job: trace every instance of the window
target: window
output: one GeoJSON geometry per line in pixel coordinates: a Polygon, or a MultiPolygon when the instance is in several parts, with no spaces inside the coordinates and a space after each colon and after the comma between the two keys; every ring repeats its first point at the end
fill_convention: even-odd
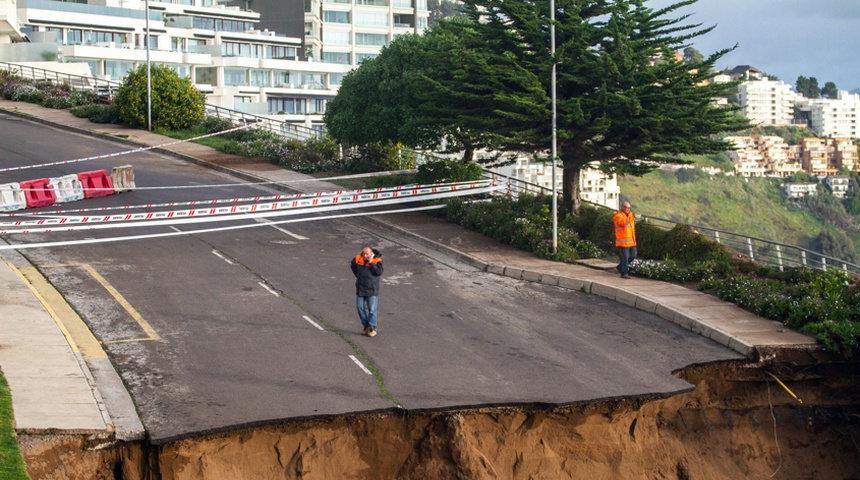
{"type": "Polygon", "coordinates": [[[290,72],[288,71],[273,71],[273,86],[278,87],[284,87],[289,88],[291,87],[290,72]]]}
{"type": "Polygon", "coordinates": [[[233,96],[233,109],[237,111],[244,111],[241,105],[252,102],[252,98],[248,96],[233,96]]]}
{"type": "Polygon", "coordinates": [[[187,39],[186,43],[187,45],[187,51],[190,53],[205,53],[206,49],[206,45],[207,45],[205,40],[195,39],[187,39]]]}
{"type": "Polygon", "coordinates": [[[321,62],[326,63],[342,64],[346,65],[350,64],[350,52],[323,52],[322,55],[321,62]]]}
{"type": "Polygon", "coordinates": [[[342,84],[342,81],[346,74],[344,73],[330,73],[329,76],[329,85],[332,86],[338,86],[342,84]]]}
{"type": "Polygon", "coordinates": [[[356,33],[355,38],[356,45],[375,46],[385,46],[388,38],[387,34],[356,33]]]}
{"type": "Polygon", "coordinates": [[[217,81],[217,69],[214,67],[197,67],[195,70],[195,83],[198,84],[216,85],[217,81]]]}
{"type": "Polygon", "coordinates": [[[265,70],[251,70],[251,86],[266,87],[270,86],[269,77],[269,71],[265,70]]]}
{"type": "Polygon", "coordinates": [[[387,13],[361,12],[357,12],[355,17],[357,25],[374,26],[388,26],[389,22],[389,18],[387,13]]]}
{"type": "Polygon", "coordinates": [[[224,71],[224,86],[248,86],[247,71],[243,69],[225,68],[224,71]]]}
{"type": "Polygon", "coordinates": [[[388,0],[355,0],[355,4],[358,5],[381,6],[387,7],[389,4],[388,0]]]}
{"type": "Polygon", "coordinates": [[[72,45],[77,44],[81,44],[83,41],[83,31],[76,29],[69,29],[66,33],[66,44],[70,44],[72,45]]]}
{"type": "Polygon", "coordinates": [[[346,31],[339,31],[328,29],[323,30],[323,37],[322,39],[324,44],[335,45],[350,45],[350,32],[346,31]]]}
{"type": "Polygon", "coordinates": [[[178,37],[171,37],[171,52],[186,52],[186,39],[178,37]]]}
{"type": "Polygon", "coordinates": [[[349,12],[333,11],[327,10],[323,10],[323,21],[329,23],[337,23],[346,24],[350,23],[349,12]]]}
{"type": "Polygon", "coordinates": [[[306,114],[324,114],[326,101],[325,99],[307,99],[307,109],[306,114]]]}
{"type": "Polygon", "coordinates": [[[392,5],[393,7],[404,8],[412,8],[412,0],[394,0],[392,1],[392,5]]]}
{"type": "Polygon", "coordinates": [[[279,59],[295,59],[296,53],[295,47],[280,46],[272,45],[266,45],[266,58],[279,59]]]}
{"type": "Polygon", "coordinates": [[[306,99],[302,98],[296,98],[277,97],[273,98],[269,98],[267,102],[268,104],[268,110],[270,114],[276,114],[280,113],[291,114],[304,114],[306,110],[306,99]]]}
{"type": "Polygon", "coordinates": [[[92,42],[98,43],[107,42],[113,42],[117,44],[121,44],[126,42],[126,34],[122,33],[109,32],[97,31],[93,31],[91,36],[92,42]]]}
{"type": "Polygon", "coordinates": [[[181,65],[171,64],[166,66],[176,72],[178,76],[185,78],[190,78],[191,70],[190,66],[186,65],[181,65]]]}
{"type": "Polygon", "coordinates": [[[308,86],[309,88],[318,89],[325,88],[323,74],[315,73],[303,73],[302,76],[302,86],[308,86]]]}
{"type": "Polygon", "coordinates": [[[132,70],[134,66],[132,62],[106,61],[105,64],[105,75],[110,75],[111,80],[118,80],[122,79],[132,70]]]}

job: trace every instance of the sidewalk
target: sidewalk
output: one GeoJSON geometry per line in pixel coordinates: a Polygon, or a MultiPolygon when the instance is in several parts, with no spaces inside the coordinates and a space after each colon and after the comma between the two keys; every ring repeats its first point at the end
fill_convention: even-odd
{"type": "MultiPolygon", "coordinates": [[[[52,428],[63,432],[115,432],[122,439],[140,438],[144,433],[126,391],[117,392],[118,377],[98,345],[88,344],[89,354],[81,355],[79,334],[69,334],[61,322],[19,272],[13,261],[4,258],[0,270],[0,357],[0,366],[12,389],[16,424],[19,431],[39,431],[52,428]]],[[[446,254],[486,272],[585,292],[616,301],[659,316],[700,334],[751,358],[759,354],[786,348],[813,349],[818,347],[814,339],[787,329],[779,322],[764,319],[709,295],[676,285],[647,279],[619,279],[612,264],[592,262],[590,266],[566,264],[544,260],[431,216],[418,213],[371,216],[377,233],[402,237],[446,254]]],[[[168,144],[176,140],[149,132],[115,125],[96,124],[76,117],[65,110],[54,110],[31,104],[0,99],[0,114],[14,114],[59,128],[105,137],[137,147],[168,144]]],[[[254,163],[193,143],[182,143],[155,150],[254,181],[292,182],[313,177],[282,169],[269,163],[254,163]]],[[[306,181],[281,188],[294,193],[339,190],[338,186],[322,181],[306,181]]]]}

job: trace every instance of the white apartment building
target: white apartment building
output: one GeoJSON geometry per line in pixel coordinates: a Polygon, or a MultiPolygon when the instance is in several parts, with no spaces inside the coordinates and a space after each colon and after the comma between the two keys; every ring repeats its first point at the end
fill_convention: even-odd
{"type": "Polygon", "coordinates": [[[319,62],[337,64],[352,67],[358,66],[365,59],[376,57],[382,48],[399,35],[421,32],[427,28],[430,13],[427,6],[427,0],[306,0],[305,5],[305,41],[306,55],[319,62]]]}
{"type": "Polygon", "coordinates": [[[827,176],[822,179],[822,182],[826,185],[833,195],[839,198],[844,198],[851,189],[851,179],[847,176],[835,175],[833,176],[827,176]]]}
{"type": "MultiPolygon", "coordinates": [[[[406,7],[402,0],[358,0],[355,5],[343,1],[305,2],[308,9],[316,11],[319,22],[306,50],[315,61],[302,58],[303,40],[300,34],[292,37],[260,27],[261,13],[215,0],[151,0],[149,4],[149,55],[151,63],[168,66],[192,81],[207,97],[207,103],[252,114],[262,115],[315,128],[322,128],[326,102],[334,97],[345,74],[367,56],[378,54],[380,49],[399,34],[423,30],[429,16],[425,0],[419,0],[418,8],[406,7]],[[348,56],[349,62],[340,62],[334,52],[348,56]],[[344,12],[349,23],[341,24],[342,15],[327,12],[344,12]]],[[[73,1],[35,0],[0,0],[0,49],[0,61],[35,64],[44,69],[81,72],[68,64],[87,64],[92,75],[120,82],[128,72],[145,63],[147,55],[145,0],[81,0],[73,1]],[[59,63],[53,69],[42,61],[54,60],[52,51],[59,51],[59,63]],[[31,43],[13,43],[23,39],[24,34],[31,43]]],[[[260,0],[260,6],[285,12],[295,11],[290,1],[260,0]]],[[[304,13],[300,5],[295,15],[301,20],[304,13]]]]}
{"type": "MultiPolygon", "coordinates": [[[[580,177],[580,196],[581,200],[598,204],[617,210],[619,208],[620,188],[615,175],[607,175],[594,168],[587,168],[582,170],[580,177]]],[[[497,173],[539,186],[551,191],[552,187],[552,165],[540,162],[536,162],[526,157],[521,157],[513,164],[505,166],[491,168],[497,173]]],[[[561,195],[563,182],[563,169],[557,165],[556,170],[556,186],[559,197],[561,195]]]]}
{"type": "Polygon", "coordinates": [[[790,199],[798,199],[807,196],[814,196],[817,192],[817,184],[810,182],[788,182],[782,185],[786,196],[790,199]]]}
{"type": "Polygon", "coordinates": [[[837,137],[860,138],[860,124],[858,120],[860,116],[860,95],[850,93],[841,89],[835,99],[824,98],[814,99],[809,99],[802,97],[798,100],[797,105],[800,111],[808,112],[812,130],[820,137],[837,137]]]}
{"type": "Polygon", "coordinates": [[[791,89],[791,86],[780,81],[774,81],[762,76],[761,80],[746,81],[738,86],[738,100],[742,107],[743,115],[754,123],[761,125],[791,125],[794,117],[794,107],[799,95],[791,89]]]}

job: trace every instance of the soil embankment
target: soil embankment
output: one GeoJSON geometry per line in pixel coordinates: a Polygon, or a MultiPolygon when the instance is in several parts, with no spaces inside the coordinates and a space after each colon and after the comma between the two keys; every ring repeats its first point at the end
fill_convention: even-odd
{"type": "Polygon", "coordinates": [[[691,367],[677,373],[696,387],[691,392],[660,399],[621,399],[556,408],[534,406],[437,412],[361,415],[284,423],[230,431],[152,446],[73,436],[22,436],[20,442],[32,479],[217,480],[258,479],[619,479],[736,479],[740,478],[829,479],[860,478],[860,393],[857,362],[806,352],[785,352],[765,363],[734,362],[691,367]],[[767,372],[781,379],[791,391],[784,389],[767,372]]]}

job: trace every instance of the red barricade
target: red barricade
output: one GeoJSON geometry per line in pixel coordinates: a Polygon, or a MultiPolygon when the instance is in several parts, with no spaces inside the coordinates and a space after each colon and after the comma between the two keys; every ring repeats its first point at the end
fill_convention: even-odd
{"type": "Polygon", "coordinates": [[[36,208],[51,205],[56,202],[56,196],[49,179],[45,178],[28,181],[20,182],[20,186],[25,196],[27,208],[36,208]]]}
{"type": "Polygon", "coordinates": [[[92,198],[110,195],[114,193],[113,184],[110,176],[106,170],[97,170],[99,171],[81,172],[77,174],[83,188],[85,198],[92,198]]]}

